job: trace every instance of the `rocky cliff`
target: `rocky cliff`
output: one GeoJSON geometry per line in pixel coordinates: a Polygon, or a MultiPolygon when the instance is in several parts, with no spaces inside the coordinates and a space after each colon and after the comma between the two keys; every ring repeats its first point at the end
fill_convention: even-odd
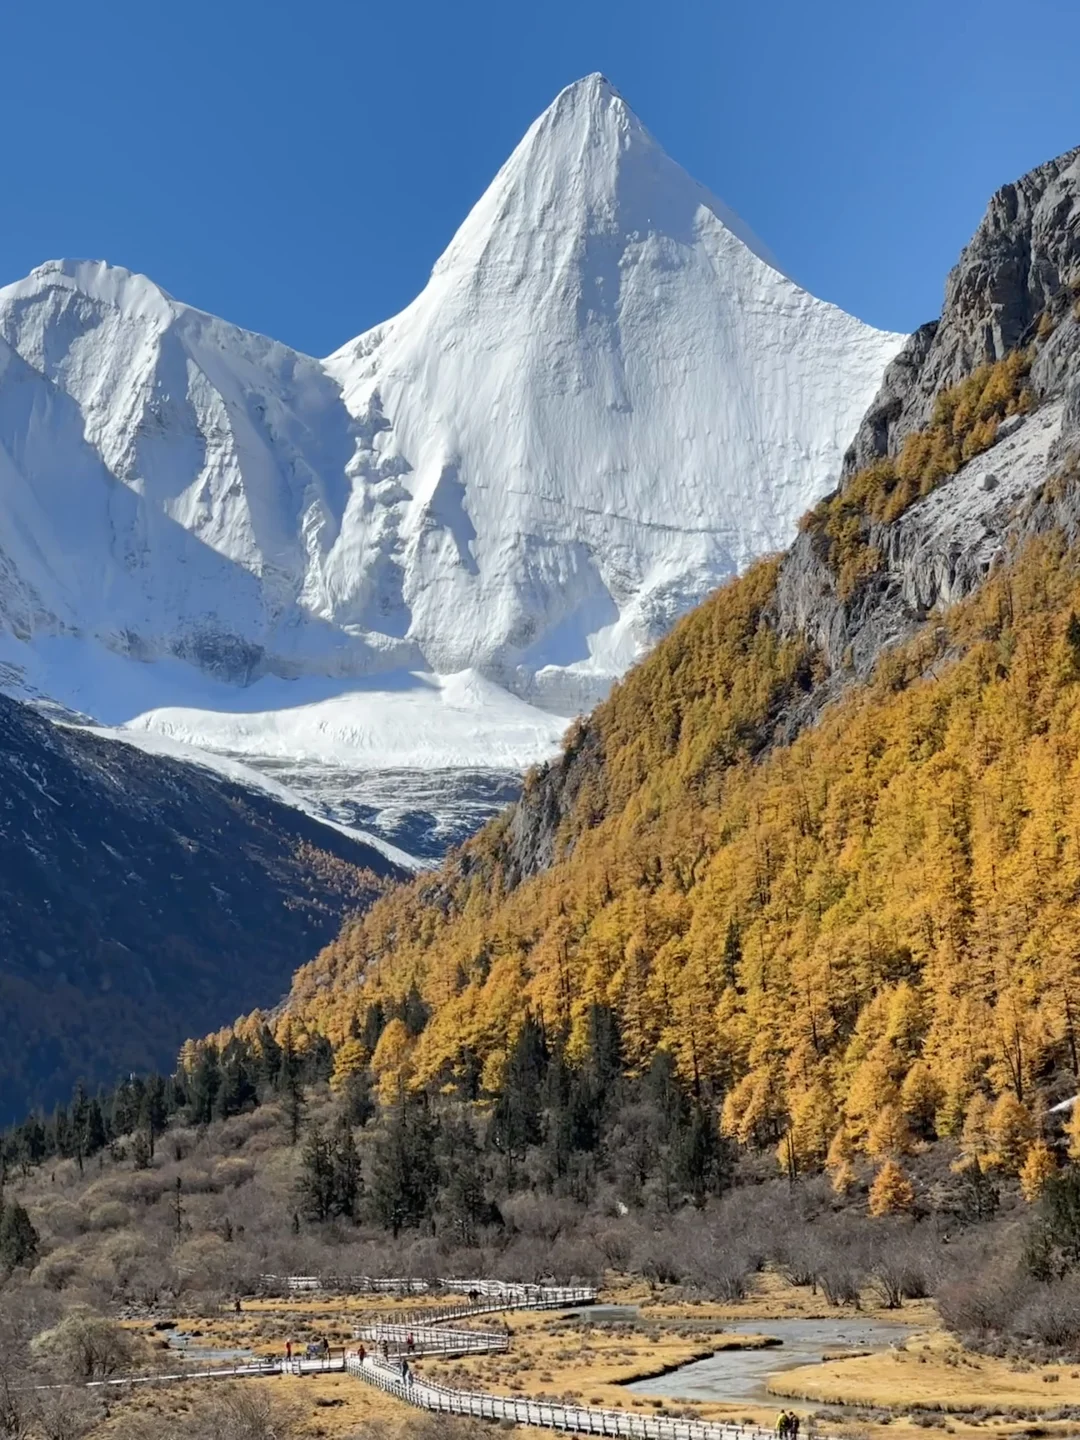
{"type": "Polygon", "coordinates": [[[941,319],[918,330],[888,371],[846,457],[840,496],[862,469],[899,453],[908,437],[932,423],[936,398],[976,370],[1022,350],[1031,358],[1025,381],[1031,412],[1009,416],[997,427],[996,442],[890,521],[867,519],[860,541],[878,563],[861,583],[845,592],[819,532],[804,530],[784,560],[778,580],[776,624],[785,633],[802,633],[823,652],[834,679],[825,696],[852,674],[866,676],[884,647],[906,637],[936,609],[966,596],[1025,536],[1055,524],[1074,529],[1080,509],[1074,486],[1064,486],[1048,506],[1042,492],[1050,478],[1068,473],[1080,451],[1080,149],[1075,149],[1000,190],[948,280],[941,319]]]}
{"type": "MultiPolygon", "coordinates": [[[[1003,186],[992,198],[982,221],[948,278],[941,318],[918,329],[886,371],[881,388],[868,410],[844,459],[846,477],[880,456],[896,453],[906,436],[929,420],[936,395],[986,362],[996,360],[1038,338],[1039,329],[1062,321],[1080,292],[1075,288],[1080,279],[1080,146],[1039,167],[1016,182],[1003,186]]],[[[1043,347],[1034,379],[1041,393],[1049,394],[1071,382],[1075,393],[1077,334],[1067,326],[1056,343],[1043,347]]]]}
{"type": "MultiPolygon", "coordinates": [[[[1080,529],[1080,487],[1075,474],[1080,452],[1080,149],[1074,149],[996,192],[977,231],[948,279],[941,317],[917,330],[890,366],[846,456],[841,498],[867,466],[899,453],[908,437],[931,423],[937,396],[979,368],[1024,351],[1031,364],[1025,372],[1025,413],[1011,414],[997,426],[994,442],[891,520],[862,519],[858,542],[873,561],[857,584],[845,587],[820,528],[805,528],[780,563],[769,621],[781,636],[804,643],[817,656],[814,685],[794,687],[775,709],[768,738],[789,741],[854,681],[868,677],[882,651],[907,639],[937,611],[966,597],[1030,535],[1057,527],[1073,538],[1080,529]]],[[[601,738],[590,720],[567,755],[544,770],[512,813],[505,834],[511,874],[537,874],[552,862],[559,828],[583,783],[582,770],[598,771],[603,761],[601,738]]]]}

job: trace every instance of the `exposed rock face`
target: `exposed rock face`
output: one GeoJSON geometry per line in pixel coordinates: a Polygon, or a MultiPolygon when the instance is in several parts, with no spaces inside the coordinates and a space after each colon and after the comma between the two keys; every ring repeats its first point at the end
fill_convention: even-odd
{"type": "Polygon", "coordinates": [[[296,965],[337,933],[344,917],[374,899],[381,877],[401,875],[380,853],[261,792],[245,789],[201,768],[154,755],[72,728],[57,726],[27,707],[0,696],[0,1122],[66,1097],[75,1079],[110,1083],[125,1071],[170,1066],[187,1035],[204,1033],[254,1005],[277,1003],[296,965]]]}
{"type": "Polygon", "coordinates": [[[603,748],[597,727],[586,721],[569,736],[564,754],[543,768],[538,777],[528,784],[510,814],[505,864],[508,884],[514,885],[549,868],[555,861],[559,828],[572,809],[583,782],[589,774],[600,774],[603,763],[603,748]]]}
{"type": "MultiPolygon", "coordinates": [[[[880,456],[896,453],[908,433],[928,422],[937,391],[954,384],[984,362],[997,360],[1032,339],[1041,316],[1063,317],[1071,300],[1070,283],[1080,279],[1080,151],[1077,147],[996,192],[979,227],[948,278],[941,320],[918,330],[886,371],[881,389],[862,422],[844,461],[848,475],[880,456]]],[[[1064,383],[1074,351],[1063,353],[1061,345],[1047,347],[1041,372],[1034,377],[1045,394],[1064,383]]]]}
{"type": "MultiPolygon", "coordinates": [[[[805,636],[827,663],[824,676],[807,694],[792,694],[769,739],[789,741],[852,681],[867,677],[883,650],[906,639],[938,609],[966,597],[1028,535],[1058,527],[1075,540],[1080,535],[1080,149],[1075,149],[999,191],[948,280],[942,317],[917,331],[885,372],[881,387],[845,458],[845,475],[899,449],[906,435],[930,421],[936,392],[958,382],[979,365],[1034,342],[1037,353],[1027,381],[1037,400],[1033,414],[1011,417],[999,427],[997,443],[891,522],[871,524],[864,543],[881,554],[880,565],[850,595],[841,594],[821,536],[808,531],[799,535],[780,566],[772,621],[783,634],[805,636]],[[1046,486],[1050,476],[1064,476],[1064,483],[1046,486]]],[[[599,741],[589,721],[581,753],[549,766],[512,815],[507,831],[510,870],[526,875],[551,865],[559,826],[587,772],[595,770],[599,741]]]]}
{"type": "Polygon", "coordinates": [[[1059,398],[1047,402],[1010,431],[991,451],[968,462],[959,472],[892,522],[871,525],[867,543],[884,557],[880,570],[848,597],[840,596],[835,577],[812,536],[801,536],[787,556],[778,577],[777,622],[786,633],[802,632],[827,660],[833,675],[815,697],[815,710],[853,677],[866,677],[884,648],[903,640],[938,607],[954,603],[973,591],[1020,537],[1054,523],[1069,523],[1063,507],[1035,512],[1028,503],[1053,468],[1052,459],[1061,443],[1064,402],[1059,398]]]}
{"type": "Polygon", "coordinates": [[[941,319],[918,330],[887,370],[880,390],[844,460],[847,475],[880,457],[896,454],[908,434],[930,422],[936,393],[962,380],[982,363],[998,360],[1019,346],[1036,345],[1037,353],[1028,381],[1039,405],[1033,415],[1003,423],[996,444],[891,523],[872,524],[864,540],[883,557],[880,568],[850,596],[841,597],[817,536],[802,533],[785,558],[778,581],[777,624],[785,633],[803,632],[822,652],[835,674],[815,699],[816,709],[853,675],[865,676],[884,647],[905,638],[939,606],[951,604],[969,594],[1019,539],[1053,523],[1071,529],[1076,522],[1070,486],[1050,509],[1029,502],[1048,477],[1067,468],[1080,449],[1080,147],[1040,167],[996,193],[979,228],[950,275],[941,319]]]}

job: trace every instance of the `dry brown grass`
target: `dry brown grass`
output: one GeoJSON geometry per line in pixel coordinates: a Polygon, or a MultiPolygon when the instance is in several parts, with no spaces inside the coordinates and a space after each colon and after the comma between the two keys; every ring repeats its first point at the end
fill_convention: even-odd
{"type": "Polygon", "coordinates": [[[783,1372],[769,1381],[769,1390],[776,1394],[826,1403],[961,1412],[982,1409],[1050,1410],[1080,1405],[1080,1367],[1074,1364],[1035,1366],[987,1357],[969,1352],[941,1331],[913,1337],[905,1345],[883,1353],[829,1361],[783,1372]]]}

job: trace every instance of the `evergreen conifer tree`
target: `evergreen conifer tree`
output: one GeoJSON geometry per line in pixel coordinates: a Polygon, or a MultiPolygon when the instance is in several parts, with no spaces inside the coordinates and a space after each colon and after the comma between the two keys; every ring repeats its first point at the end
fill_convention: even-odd
{"type": "Polygon", "coordinates": [[[370,1175],[369,1201],[373,1216],[396,1236],[404,1228],[418,1225],[431,1214],[437,1193],[438,1171],[435,1150],[436,1128],[424,1103],[401,1098],[387,1118],[383,1132],[375,1142],[370,1175]]]}
{"type": "Polygon", "coordinates": [[[530,1146],[538,1144],[542,1138],[542,1088],[549,1060],[547,1048],[541,1028],[532,1016],[527,1016],[510,1052],[501,1089],[493,1109],[489,1135],[490,1144],[504,1157],[507,1187],[513,1187],[515,1165],[524,1159],[530,1146]]]}

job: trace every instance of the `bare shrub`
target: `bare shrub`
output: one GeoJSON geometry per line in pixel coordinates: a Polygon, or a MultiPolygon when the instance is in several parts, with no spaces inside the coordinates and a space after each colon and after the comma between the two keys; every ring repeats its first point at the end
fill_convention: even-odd
{"type": "Polygon", "coordinates": [[[82,1234],[87,1229],[85,1208],[66,1198],[57,1198],[38,1208],[37,1212],[39,1221],[55,1238],[72,1239],[82,1234]]]}
{"type": "Polygon", "coordinates": [[[78,1440],[96,1427],[106,1412],[101,1400],[92,1392],[78,1386],[60,1386],[34,1391],[30,1412],[32,1428],[45,1440],[78,1440]]]}
{"type": "Polygon", "coordinates": [[[36,1265],[35,1276],[40,1282],[55,1290],[61,1290],[68,1286],[82,1272],[83,1256],[75,1246],[62,1246],[54,1250],[36,1265]]]}
{"type": "Polygon", "coordinates": [[[238,1187],[247,1183],[255,1177],[255,1167],[252,1161],[242,1157],[234,1156],[220,1160],[214,1167],[212,1174],[214,1188],[219,1189],[238,1187]]]}
{"type": "Polygon", "coordinates": [[[291,1440],[303,1430],[298,1408],[265,1387],[239,1383],[218,1382],[212,1390],[200,1394],[185,1414],[158,1414],[142,1412],[130,1412],[122,1416],[114,1432],[118,1440],[291,1440]]]}
{"type": "Polygon", "coordinates": [[[837,1306],[847,1304],[858,1306],[861,1293],[860,1278],[857,1272],[836,1262],[829,1262],[819,1270],[818,1279],[822,1291],[829,1304],[837,1306]]]}
{"type": "Polygon", "coordinates": [[[1026,1297],[1015,1312],[1011,1324],[1012,1333],[1051,1350],[1074,1354],[1080,1353],[1080,1277],[1069,1276],[1055,1282],[1030,1286],[1026,1297]]]}
{"type": "Polygon", "coordinates": [[[1022,1309],[1032,1291],[1034,1283],[1010,1264],[999,1264],[995,1267],[972,1271],[946,1282],[938,1290],[937,1307],[943,1322],[947,1328],[962,1337],[976,1339],[1007,1332],[1018,1309],[1022,1309]]]}
{"type": "Polygon", "coordinates": [[[136,1349],[132,1336],[115,1322],[83,1306],[78,1306],[69,1311],[54,1327],[41,1333],[33,1340],[31,1348],[34,1354],[57,1374],[72,1382],[83,1382],[106,1378],[132,1368],[135,1362],[136,1349]]]}
{"type": "Polygon", "coordinates": [[[90,1229],[100,1231],[119,1229],[127,1226],[131,1218],[129,1209],[118,1201],[108,1201],[95,1206],[90,1210],[87,1218],[90,1229]]]}

